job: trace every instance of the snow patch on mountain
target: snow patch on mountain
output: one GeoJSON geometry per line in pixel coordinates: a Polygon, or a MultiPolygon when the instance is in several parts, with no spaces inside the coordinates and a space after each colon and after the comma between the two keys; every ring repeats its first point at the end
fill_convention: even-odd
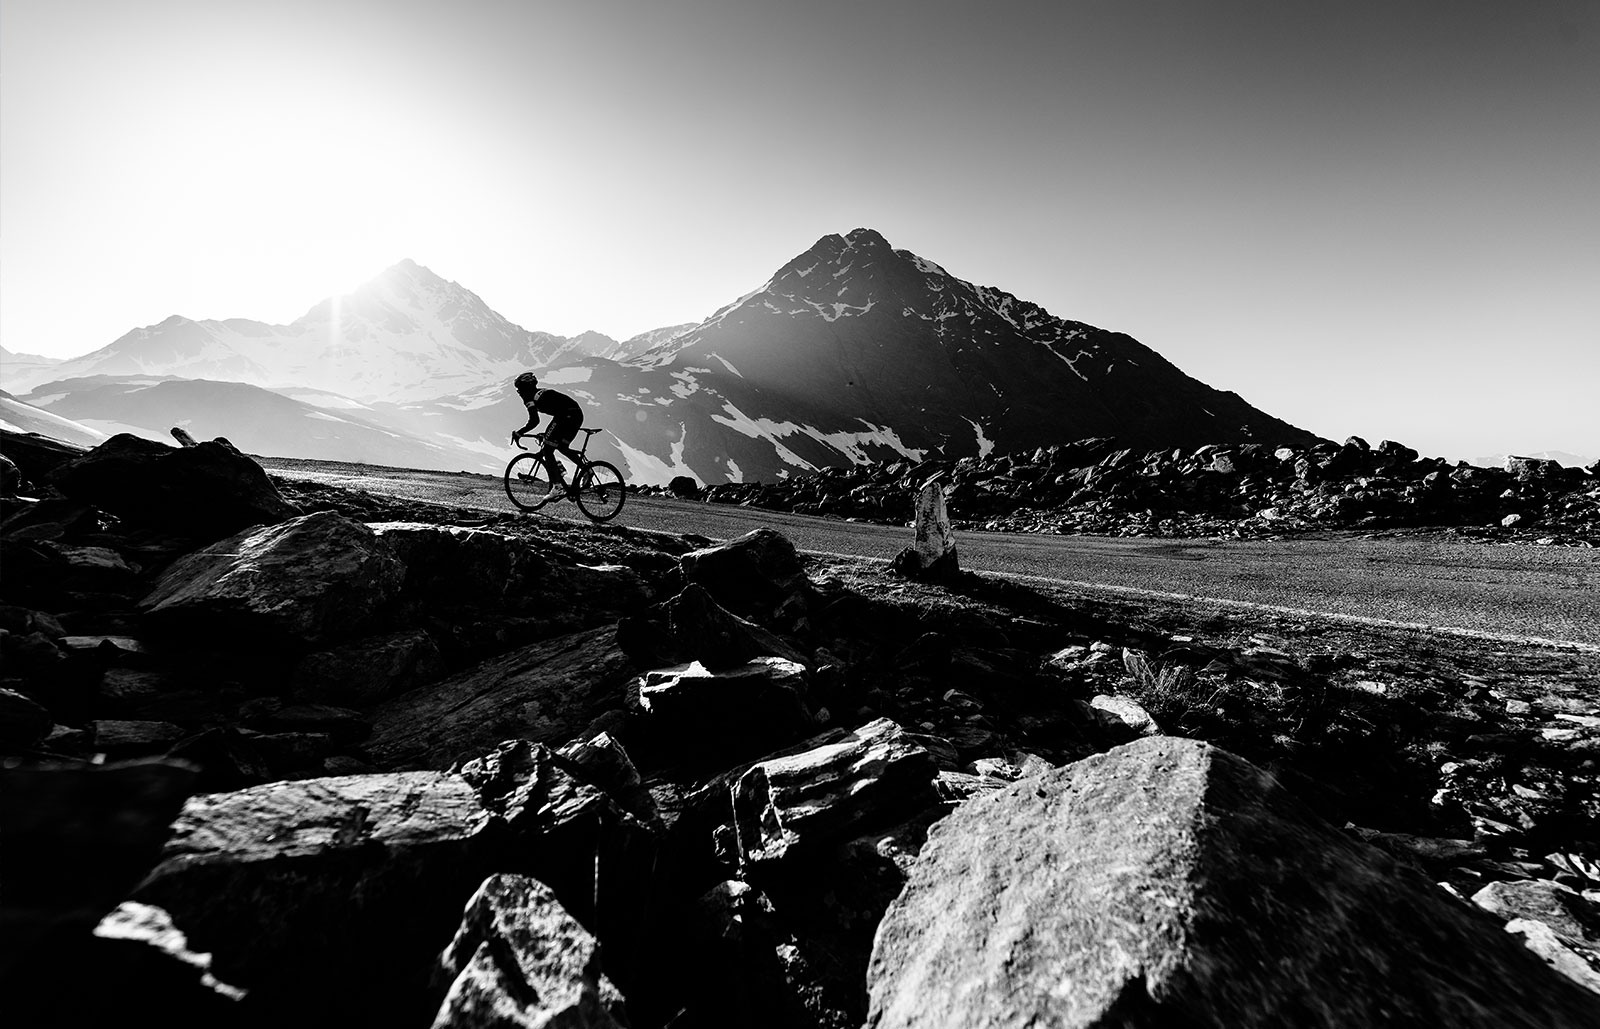
{"type": "Polygon", "coordinates": [[[631,446],[619,437],[612,436],[610,441],[618,450],[625,465],[624,478],[631,484],[645,484],[664,485],[677,475],[684,475],[700,479],[683,461],[687,435],[687,426],[681,422],[679,437],[671,443],[668,459],[664,460],[631,446]]]}
{"type": "Polygon", "coordinates": [[[928,451],[924,449],[907,447],[894,429],[882,426],[876,426],[864,419],[858,419],[868,428],[864,431],[824,433],[810,426],[804,426],[801,431],[841,452],[854,464],[869,464],[874,459],[861,448],[870,445],[881,446],[892,450],[904,458],[920,462],[928,451]]]}
{"type": "Polygon", "coordinates": [[[979,458],[987,457],[994,449],[996,444],[987,438],[981,424],[975,420],[963,418],[973,429],[976,435],[979,458]]]}
{"type": "Polygon", "coordinates": [[[801,430],[800,426],[787,422],[777,422],[770,419],[752,419],[730,403],[725,403],[722,408],[729,416],[711,415],[712,420],[724,425],[750,438],[766,440],[774,449],[777,456],[785,463],[808,471],[815,471],[815,466],[801,458],[780,441],[780,437],[790,435],[801,430]]]}

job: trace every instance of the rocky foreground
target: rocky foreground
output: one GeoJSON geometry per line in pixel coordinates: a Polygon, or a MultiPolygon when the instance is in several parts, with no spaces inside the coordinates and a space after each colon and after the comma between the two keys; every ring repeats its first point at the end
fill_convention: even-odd
{"type": "Polygon", "coordinates": [[[960,572],[953,559],[882,564],[806,559],[770,530],[727,542],[466,512],[272,479],[221,440],[178,449],[118,436],[87,456],[7,435],[4,446],[28,482],[0,508],[0,752],[5,753],[0,959],[9,1024],[580,1026],[1600,1025],[1600,656],[1194,608],[1096,602],[960,572]]]}
{"type": "Polygon", "coordinates": [[[832,469],[769,483],[723,484],[701,489],[690,480],[675,480],[678,494],[769,509],[904,524],[909,492],[938,475],[958,527],[1010,531],[1149,536],[1267,537],[1322,530],[1452,526],[1468,536],[1600,547],[1600,469],[1565,468],[1553,461],[1514,457],[1506,469],[1489,469],[1419,457],[1415,450],[1388,440],[1373,448],[1357,436],[1340,445],[1324,442],[1309,446],[1217,445],[1188,450],[1129,450],[1113,439],[1089,439],[1019,455],[832,469]]]}

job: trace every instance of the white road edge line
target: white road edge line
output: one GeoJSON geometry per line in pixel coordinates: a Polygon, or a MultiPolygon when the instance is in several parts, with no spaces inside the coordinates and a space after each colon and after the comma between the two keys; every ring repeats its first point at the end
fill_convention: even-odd
{"type": "MultiPolygon", "coordinates": [[[[982,571],[975,574],[1127,595],[1196,602],[1222,606],[1332,620],[1388,628],[1396,628],[1498,642],[1540,646],[1600,654],[1600,646],[1583,642],[1499,633],[1483,630],[1398,621],[1382,618],[1283,606],[1190,594],[1154,590],[1017,573],[982,571]]],[[[802,553],[889,564],[887,559],[822,551],[807,551],[802,553]]]]}

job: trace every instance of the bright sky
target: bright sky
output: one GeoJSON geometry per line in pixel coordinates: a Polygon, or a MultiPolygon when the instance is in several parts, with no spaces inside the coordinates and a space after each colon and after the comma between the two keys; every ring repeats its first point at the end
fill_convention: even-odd
{"type": "Polygon", "coordinates": [[[0,10],[0,343],[10,350],[73,357],[170,315],[286,322],[407,256],[464,285],[521,326],[569,335],[591,327],[615,337],[701,317],[752,288],[822,235],[865,225],[973,282],[999,286],[1064,316],[1131,333],[1194,376],[1321,435],[1391,438],[1448,458],[1549,449],[1600,454],[1600,5],[1581,0],[1513,4],[1464,0],[943,2],[939,0],[503,0],[7,0],[0,10]]]}

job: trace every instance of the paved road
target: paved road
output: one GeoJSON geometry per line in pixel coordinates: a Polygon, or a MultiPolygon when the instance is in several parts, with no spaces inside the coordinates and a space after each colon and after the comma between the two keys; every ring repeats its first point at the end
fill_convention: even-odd
{"type": "MultiPolygon", "coordinates": [[[[957,535],[961,565],[966,569],[1041,577],[1097,589],[1145,591],[1460,630],[1600,646],[1600,550],[1458,543],[1440,539],[1351,537],[1264,541],[1169,540],[967,532],[957,535]]],[[[908,529],[808,517],[739,507],[631,496],[617,524],[725,539],[764,525],[784,531],[802,550],[888,559],[910,542],[908,529]]],[[[284,468],[275,470],[395,495],[492,510],[508,508],[498,481],[487,477],[365,469],[358,475],[284,468]]],[[[553,506],[554,517],[582,518],[568,503],[553,506]]]]}

